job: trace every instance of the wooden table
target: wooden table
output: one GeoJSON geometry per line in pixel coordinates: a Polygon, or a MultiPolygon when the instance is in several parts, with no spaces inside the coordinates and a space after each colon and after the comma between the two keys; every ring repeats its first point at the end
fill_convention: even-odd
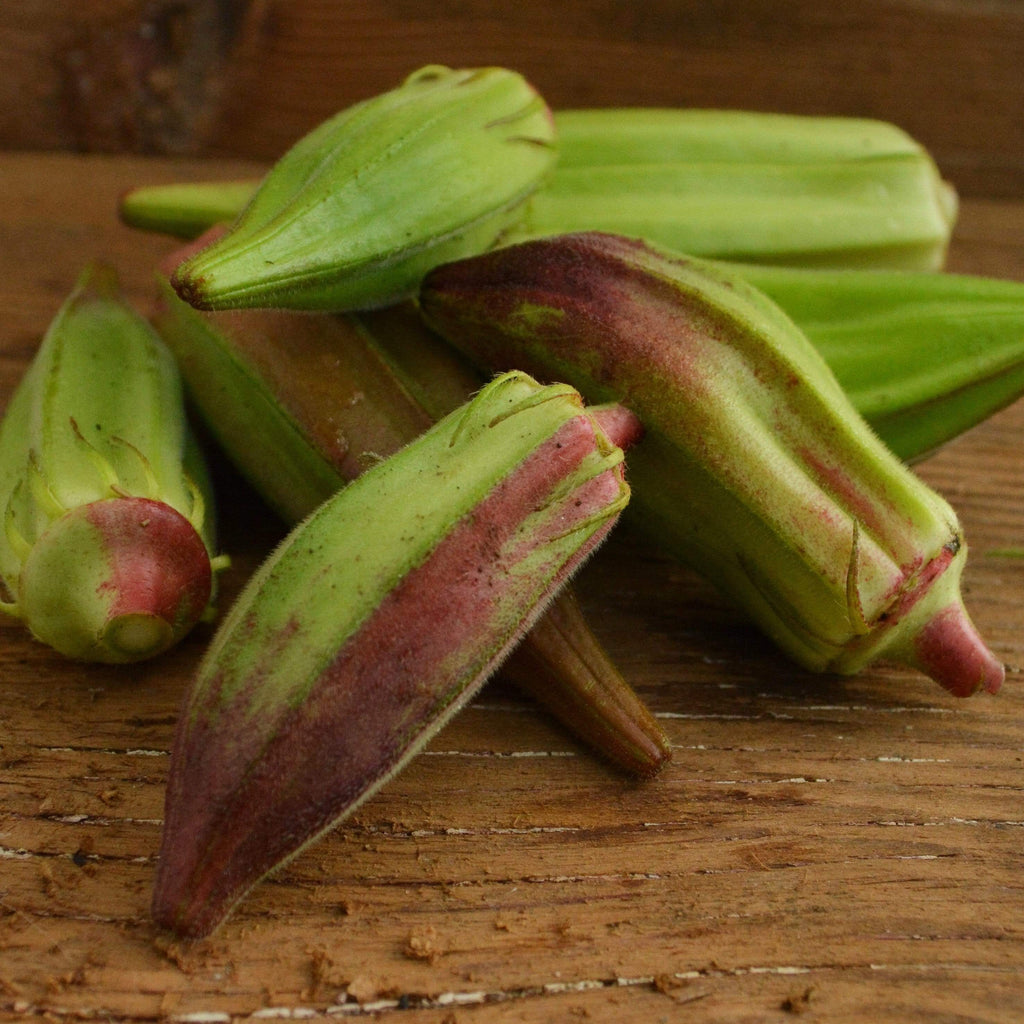
{"type": "MultiPolygon", "coordinates": [[[[1024,1005],[1024,610],[1024,560],[997,555],[995,549],[1024,545],[1024,404],[1019,403],[948,447],[920,471],[958,507],[972,547],[965,594],[975,620],[1010,671],[1002,694],[957,701],[910,671],[881,666],[852,680],[811,676],[782,659],[703,584],[623,528],[580,576],[580,590],[597,632],[670,732],[675,759],[658,779],[641,785],[618,776],[501,680],[494,680],[415,762],[352,818],[256,890],[212,939],[186,946],[157,933],[147,915],[177,705],[208,634],[197,632],[170,655],[139,668],[72,666],[28,639],[16,623],[0,625],[0,1015],[12,1019],[217,1022],[240,1019],[375,1019],[408,1024],[570,1020],[766,1022],[803,1018],[832,1022],[1013,1022],[1024,1005]]],[[[87,259],[110,259],[141,308],[149,299],[152,267],[172,243],[119,225],[117,195],[132,184],[239,173],[240,165],[11,154],[0,156],[0,397],[5,402],[49,321],[87,259]]],[[[1024,202],[966,202],[950,263],[955,269],[1024,279],[1024,202]]],[[[225,466],[218,466],[224,543],[235,559],[224,585],[226,603],[282,529],[225,466]]]]}

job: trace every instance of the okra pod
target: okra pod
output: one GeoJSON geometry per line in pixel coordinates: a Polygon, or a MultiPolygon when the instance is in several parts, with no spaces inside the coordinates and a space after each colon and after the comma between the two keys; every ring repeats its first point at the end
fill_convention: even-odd
{"type": "Polygon", "coordinates": [[[83,274],[56,316],[10,402],[0,426],[0,508],[5,520],[0,536],[0,578],[8,596],[2,609],[21,619],[37,638],[71,659],[128,663],[158,654],[182,638],[210,609],[215,571],[225,563],[213,554],[213,506],[202,458],[186,423],[181,382],[174,360],[146,320],[126,303],[113,268],[93,263],[83,274]]]}
{"type": "Polygon", "coordinates": [[[730,272],[737,273],[777,303],[797,323],[828,364],[855,406],[892,450],[906,461],[918,461],[1024,395],[1024,282],[961,274],[880,270],[833,270],[737,265],[730,272]]]}
{"type": "Polygon", "coordinates": [[[166,184],[132,188],[122,195],[118,204],[118,213],[123,223],[141,230],[162,233],[183,239],[196,239],[214,225],[233,222],[259,188],[260,178],[191,182],[174,182],[166,184]]]}
{"type": "Polygon", "coordinates": [[[934,191],[934,169],[926,158],[900,154],[872,161],[807,164],[634,164],[560,169],[532,199],[520,224],[510,234],[510,240],[593,230],[639,237],[683,253],[736,261],[824,267],[881,267],[940,270],[945,260],[952,227],[951,209],[934,191]]]}
{"type": "Polygon", "coordinates": [[[209,933],[256,882],[350,813],[406,764],[474,693],[538,616],[549,599],[609,531],[628,498],[621,450],[605,438],[573,389],[563,385],[541,386],[522,373],[498,376],[467,403],[394,455],[365,472],[300,523],[254,575],[224,619],[185,697],[174,742],[152,912],[158,923],[188,937],[209,933]]]}
{"type": "Polygon", "coordinates": [[[596,232],[525,242],[438,268],[425,279],[419,301],[429,324],[481,365],[496,369],[512,363],[541,378],[568,380],[593,402],[619,400],[640,417],[647,433],[629,457],[636,509],[655,536],[734,599],[781,648],[809,669],[850,673],[883,656],[917,666],[957,696],[1000,687],[1005,671],[971,625],[958,590],[967,550],[954,510],[888,450],[858,414],[827,366],[790,318],[773,301],[721,266],[676,256],[636,240],[596,232]]]}
{"type": "Polygon", "coordinates": [[[639,237],[689,255],[785,265],[938,269],[944,262],[959,204],[954,187],[944,180],[929,151],[898,126],[868,118],[798,115],[732,110],[633,107],[557,111],[560,159],[550,183],[533,198],[517,233],[538,235],[598,230],[639,237]]]}
{"type": "Polygon", "coordinates": [[[413,294],[423,273],[436,263],[489,248],[521,217],[523,203],[550,171],[556,152],[552,115],[541,97],[520,75],[502,68],[456,70],[431,65],[414,73],[399,87],[346,109],[310,132],[276,162],[226,234],[179,265],[172,279],[181,296],[201,309],[261,307],[338,310],[380,307],[413,294]]]}

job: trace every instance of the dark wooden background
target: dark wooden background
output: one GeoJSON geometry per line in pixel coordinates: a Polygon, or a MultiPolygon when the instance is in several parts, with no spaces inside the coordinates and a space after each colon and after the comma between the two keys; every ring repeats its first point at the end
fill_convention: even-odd
{"type": "Polygon", "coordinates": [[[448,0],[89,0],[17,0],[0,10],[0,147],[272,158],[300,134],[343,105],[388,88],[422,63],[504,64],[526,73],[553,105],[668,104],[876,116],[896,121],[928,145],[965,195],[1018,195],[1024,185],[1024,5],[1017,0],[862,0],[844,4],[811,0],[448,0]]]}

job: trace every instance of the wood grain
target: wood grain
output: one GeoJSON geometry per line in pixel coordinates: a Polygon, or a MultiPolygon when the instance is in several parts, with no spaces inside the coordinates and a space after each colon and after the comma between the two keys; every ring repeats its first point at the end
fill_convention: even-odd
{"type": "MultiPolygon", "coordinates": [[[[994,553],[1024,542],[1024,405],[1018,404],[957,441],[920,469],[958,507],[973,551],[966,578],[967,605],[1010,673],[1002,694],[959,702],[909,671],[882,666],[853,679],[810,676],[782,659],[703,584],[624,528],[582,572],[579,587],[595,628],[671,734],[675,760],[658,779],[642,785],[621,779],[498,679],[403,773],[347,822],[256,890],[213,938],[187,947],[155,932],[147,913],[170,745],[179,700],[206,639],[200,632],[158,662],[130,669],[72,666],[26,638],[16,624],[0,623],[0,1015],[5,1019],[222,1021],[277,1018],[372,1019],[408,1024],[598,1021],[835,1022],[1011,1022],[1024,1000],[1024,700],[1023,561],[994,553]]],[[[141,309],[149,299],[152,267],[172,243],[118,225],[115,200],[130,184],[235,174],[248,165],[98,157],[6,155],[0,159],[0,398],[4,403],[53,313],[88,258],[110,259],[141,309]]],[[[953,267],[1024,279],[1024,203],[966,202],[951,261],[953,267]]],[[[224,584],[227,603],[282,529],[225,465],[216,464],[225,543],[236,561],[224,584]]]]}
{"type": "Polygon", "coordinates": [[[933,150],[941,167],[965,195],[1015,197],[1024,192],[1024,77],[1019,73],[1024,46],[1024,6],[1014,0],[862,0],[853,5],[807,0],[649,0],[633,3],[586,0],[505,4],[489,0],[460,0],[441,5],[427,0],[98,0],[72,5],[64,0],[20,0],[0,8],[0,147],[273,158],[322,119],[354,101],[391,87],[423,63],[502,64],[524,72],[556,107],[649,104],[726,107],[879,117],[900,124],[933,150]]]}

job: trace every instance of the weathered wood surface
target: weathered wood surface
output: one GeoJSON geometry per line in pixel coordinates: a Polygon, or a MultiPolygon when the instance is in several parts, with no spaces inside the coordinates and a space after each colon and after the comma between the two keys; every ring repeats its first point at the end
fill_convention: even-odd
{"type": "Polygon", "coordinates": [[[92,0],[17,0],[0,6],[0,147],[272,158],[321,119],[343,106],[390,87],[421,64],[504,64],[526,73],[554,105],[656,104],[733,107],[882,117],[905,126],[931,148],[965,194],[1016,197],[1024,192],[1024,78],[1024,6],[1016,0],[864,0],[843,4],[804,0],[649,0],[633,3],[580,0],[516,3],[476,0],[445,4],[424,0],[92,0]]]}
{"type": "MultiPolygon", "coordinates": [[[[674,744],[674,762],[652,783],[626,782],[581,748],[538,710],[497,680],[408,769],[336,831],[256,890],[214,938],[188,947],[157,934],[147,917],[173,722],[204,635],[148,666],[125,669],[72,666],[27,639],[16,624],[0,623],[0,1015],[6,1019],[219,1021],[312,1016],[433,1024],[563,1020],[781,1022],[793,1017],[835,1023],[1017,1021],[1024,1001],[1024,609],[1024,561],[993,553],[1024,542],[1024,405],[1018,404],[952,445],[920,470],[961,512],[972,549],[965,590],[974,618],[1010,671],[1003,693],[959,702],[910,672],[884,667],[850,680],[814,677],[790,666],[699,582],[623,529],[582,573],[579,587],[598,633],[664,722],[674,744]]],[[[237,173],[239,165],[62,156],[0,156],[0,402],[4,402],[55,310],[88,258],[111,259],[140,307],[149,297],[151,268],[171,243],[121,227],[114,215],[118,193],[132,184],[237,173]]],[[[951,261],[954,268],[1024,279],[1024,203],[966,202],[951,261]]],[[[281,529],[229,472],[220,468],[224,542],[236,557],[224,587],[227,602],[281,529]]]]}

